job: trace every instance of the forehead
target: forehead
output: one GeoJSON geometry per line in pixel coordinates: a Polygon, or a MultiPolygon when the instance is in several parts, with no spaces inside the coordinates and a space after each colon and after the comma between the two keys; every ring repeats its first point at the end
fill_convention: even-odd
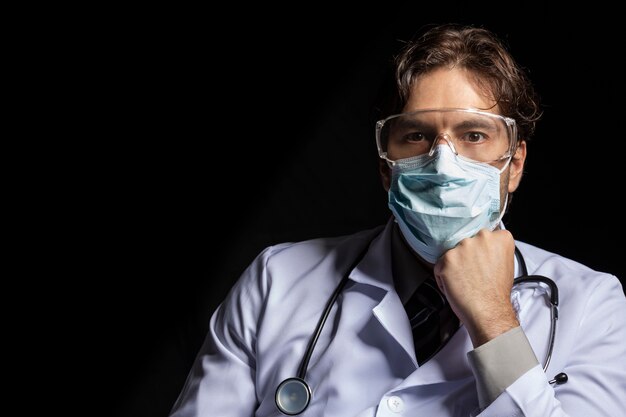
{"type": "Polygon", "coordinates": [[[478,86],[471,72],[461,68],[440,68],[423,75],[413,82],[409,98],[402,111],[407,112],[424,109],[449,108],[469,108],[480,109],[499,114],[495,101],[478,86]]]}
{"type": "Polygon", "coordinates": [[[464,130],[471,129],[497,130],[503,127],[501,119],[471,112],[445,110],[445,111],[430,110],[428,111],[421,111],[410,113],[404,113],[399,117],[393,119],[394,128],[421,129],[425,129],[445,127],[464,130]]]}

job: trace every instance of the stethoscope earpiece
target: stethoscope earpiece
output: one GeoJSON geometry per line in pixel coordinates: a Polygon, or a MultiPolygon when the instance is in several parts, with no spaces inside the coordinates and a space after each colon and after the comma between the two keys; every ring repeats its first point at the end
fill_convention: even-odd
{"type": "Polygon", "coordinates": [[[285,379],[278,387],[275,396],[275,401],[279,411],[286,415],[296,415],[302,413],[307,407],[311,398],[311,391],[309,386],[303,379],[296,377],[285,379]]]}

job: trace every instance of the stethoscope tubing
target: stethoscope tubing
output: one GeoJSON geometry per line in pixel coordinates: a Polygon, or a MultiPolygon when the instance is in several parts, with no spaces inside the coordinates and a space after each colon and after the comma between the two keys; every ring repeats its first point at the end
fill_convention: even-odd
{"type": "MultiPolygon", "coordinates": [[[[297,377],[292,377],[285,380],[278,386],[275,395],[275,401],[278,408],[284,415],[296,415],[302,413],[308,406],[313,392],[305,379],[308,365],[317,342],[332,308],[348,281],[350,273],[364,257],[368,250],[369,244],[355,260],[344,275],[328,300],[310,340],[298,370],[297,377]],[[292,398],[295,404],[291,404],[292,398]]],[[[558,319],[558,288],[552,279],[539,275],[528,275],[526,263],[519,249],[515,246],[515,256],[518,261],[521,273],[520,277],[514,279],[513,286],[519,285],[528,282],[538,282],[546,284],[550,289],[551,324],[548,347],[542,370],[546,372],[549,365],[554,347],[556,332],[556,323],[558,319]]],[[[565,373],[559,373],[548,384],[560,384],[566,382],[568,378],[565,373]]]]}
{"type": "Polygon", "coordinates": [[[527,267],[524,259],[521,253],[517,247],[515,247],[515,253],[521,272],[521,276],[514,279],[513,287],[514,286],[527,282],[541,282],[549,286],[550,290],[550,306],[551,322],[548,345],[543,366],[543,371],[546,372],[551,360],[551,358],[554,346],[558,316],[558,309],[559,299],[558,288],[554,281],[544,276],[538,275],[528,275],[527,267]]]}

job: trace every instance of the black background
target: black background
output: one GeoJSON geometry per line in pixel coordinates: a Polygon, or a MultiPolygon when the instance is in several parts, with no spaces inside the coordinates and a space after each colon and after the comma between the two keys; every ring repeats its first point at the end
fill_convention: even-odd
{"type": "Polygon", "coordinates": [[[122,25],[125,31],[110,44],[106,35],[95,48],[102,53],[100,88],[110,104],[104,112],[113,139],[101,146],[106,168],[89,180],[93,204],[84,207],[89,212],[83,261],[98,288],[83,297],[93,339],[87,346],[83,364],[89,370],[97,363],[98,388],[90,386],[88,399],[108,416],[166,416],[177,396],[205,334],[210,315],[244,269],[263,248],[274,243],[350,233],[384,223],[389,215],[385,194],[378,178],[373,109],[390,56],[423,25],[450,22],[469,23],[496,31],[533,80],[544,103],[545,114],[529,147],[525,176],[505,219],[506,226],[519,239],[621,277],[626,276],[621,260],[624,224],[622,207],[624,144],[624,52],[617,10],[594,1],[593,8],[573,8],[550,12],[545,5],[513,1],[493,3],[442,2],[438,5],[396,1],[365,6],[327,5],[315,2],[280,7],[267,4],[227,6],[209,10],[191,9],[134,11],[122,25]]]}

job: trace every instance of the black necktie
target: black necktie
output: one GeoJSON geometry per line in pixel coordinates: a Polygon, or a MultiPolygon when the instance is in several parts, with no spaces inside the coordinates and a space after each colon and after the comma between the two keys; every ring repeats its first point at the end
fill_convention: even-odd
{"type": "Polygon", "coordinates": [[[412,330],[415,347],[417,361],[420,366],[436,353],[445,343],[458,327],[458,320],[450,308],[445,298],[438,289],[434,280],[429,278],[420,285],[407,302],[405,306],[412,330]]]}

